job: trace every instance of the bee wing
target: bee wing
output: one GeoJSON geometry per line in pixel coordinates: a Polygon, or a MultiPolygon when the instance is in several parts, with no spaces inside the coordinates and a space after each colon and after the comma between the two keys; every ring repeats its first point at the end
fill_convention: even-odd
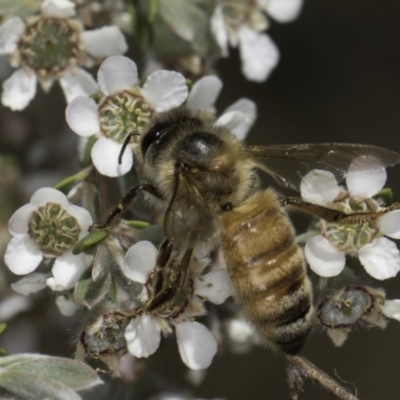
{"type": "Polygon", "coordinates": [[[184,243],[191,248],[194,240],[207,241],[212,240],[213,236],[218,230],[218,220],[212,210],[210,209],[205,200],[199,192],[189,172],[178,167],[175,172],[175,185],[174,194],[167,210],[164,222],[164,226],[166,234],[170,241],[174,243],[179,243],[180,247],[184,243]]]}
{"type": "Polygon", "coordinates": [[[272,176],[279,185],[297,190],[300,188],[301,179],[309,172],[314,169],[326,170],[332,172],[335,176],[338,182],[343,181],[346,176],[347,171],[352,161],[358,157],[365,156],[377,159],[384,167],[392,166],[400,162],[400,154],[396,152],[377,146],[360,144],[334,143],[314,143],[310,144],[279,145],[261,146],[250,146],[246,148],[255,165],[272,176]]]}

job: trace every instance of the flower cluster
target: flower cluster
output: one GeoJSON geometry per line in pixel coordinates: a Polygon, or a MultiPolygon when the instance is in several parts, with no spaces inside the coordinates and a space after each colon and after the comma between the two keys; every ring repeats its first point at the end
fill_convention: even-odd
{"type": "Polygon", "coordinates": [[[363,157],[357,159],[350,165],[346,179],[347,190],[339,186],[332,172],[320,170],[313,170],[305,176],[301,183],[301,192],[303,199],[318,204],[341,211],[350,216],[342,222],[328,222],[320,220],[317,227],[319,233],[308,239],[305,248],[305,255],[312,270],[321,276],[328,277],[337,275],[344,269],[346,255],[357,256],[368,273],[376,279],[382,280],[393,277],[400,271],[400,253],[395,243],[383,236],[388,236],[395,239],[400,238],[400,210],[385,209],[381,206],[379,201],[373,198],[383,187],[386,181],[386,170],[378,161],[372,158],[363,157]]]}
{"type": "MultiPolygon", "coordinates": [[[[200,113],[204,117],[214,119],[213,105],[222,88],[222,81],[215,76],[205,76],[196,82],[189,93],[185,78],[180,73],[164,70],[154,72],[146,80],[144,84],[140,87],[136,63],[124,56],[114,56],[105,60],[100,67],[98,73],[98,82],[101,92],[98,104],[91,97],[83,96],[78,96],[69,104],[66,110],[66,118],[70,127],[74,132],[83,137],[96,136],[98,139],[92,149],[91,153],[93,164],[101,174],[112,177],[123,175],[132,168],[134,151],[137,143],[132,140],[132,147],[127,147],[123,153],[121,164],[117,162],[126,137],[132,132],[141,133],[154,115],[177,107],[185,103],[186,107],[200,113]],[[117,76],[114,71],[120,71],[117,76]]],[[[216,122],[231,129],[239,138],[243,139],[254,122],[256,114],[255,104],[249,99],[240,99],[226,110],[216,122]]]]}
{"type": "MultiPolygon", "coordinates": [[[[34,97],[38,82],[46,92],[58,79],[68,103],[65,114],[67,125],[80,137],[79,146],[90,156],[91,166],[85,156],[84,170],[62,181],[55,187],[70,190],[68,196],[53,188],[41,188],[33,194],[29,203],[18,209],[9,220],[8,227],[12,237],[5,251],[5,262],[12,273],[23,277],[10,286],[19,294],[1,302],[0,312],[5,320],[31,308],[34,302],[25,297],[47,287],[53,291],[61,314],[70,316],[83,307],[87,316],[78,339],[77,358],[96,357],[116,375],[120,358],[126,355],[133,364],[156,353],[163,336],[175,334],[181,359],[188,368],[199,373],[209,367],[222,341],[232,352],[243,353],[266,340],[246,320],[238,304],[224,301],[234,293],[222,250],[239,259],[246,239],[233,251],[228,242],[242,240],[242,236],[224,236],[222,212],[237,219],[234,231],[249,230],[258,237],[257,230],[249,220],[262,214],[253,215],[249,199],[258,188],[258,176],[236,173],[242,165],[247,171],[264,167],[251,157],[251,150],[240,147],[257,117],[256,103],[243,97],[219,113],[215,105],[223,86],[222,80],[211,73],[214,56],[227,55],[229,46],[239,48],[243,73],[248,79],[259,82],[266,80],[279,61],[279,50],[265,31],[270,26],[269,16],[279,22],[288,22],[298,17],[303,0],[220,0],[213,2],[156,1],[147,7],[147,0],[132,2],[129,18],[123,1],[78,3],[71,0],[43,0],[36,15],[22,18],[14,15],[3,19],[0,28],[0,54],[9,56],[11,66],[18,69],[3,83],[2,104],[14,110],[23,110],[34,97]],[[168,60],[181,58],[180,65],[195,64],[197,68],[185,68],[201,78],[191,80],[179,72],[164,69],[166,64],[141,79],[136,63],[123,55],[127,49],[126,40],[117,26],[104,26],[89,31],[83,27],[98,27],[105,9],[115,10],[115,18],[129,20],[138,36],[143,29],[143,46],[151,46],[149,36],[154,40],[153,54],[146,54],[147,59],[168,60]],[[138,206],[134,217],[147,221],[119,221],[120,216],[143,188],[160,197],[160,203],[170,201],[164,230],[157,210],[149,219],[138,206]],[[212,168],[191,165],[190,157],[198,153],[209,156],[214,132],[236,144],[247,164],[238,162],[231,154],[218,153],[212,168]],[[130,190],[117,207],[106,216],[109,202],[106,177],[117,177],[121,186],[142,181],[143,173],[149,180],[130,190]],[[175,110],[189,109],[191,118],[169,131],[156,123],[159,114],[175,110]],[[161,155],[160,169],[152,175],[146,161],[169,146],[182,157],[166,162],[161,155]],[[189,125],[187,145],[174,148],[174,133],[180,134],[189,125]],[[138,145],[145,147],[147,138],[155,152],[144,161],[138,145]],[[201,218],[214,225],[203,234],[196,231],[201,218]],[[216,202],[210,201],[204,188],[212,180],[216,202]],[[209,134],[211,146],[199,139],[194,152],[191,146],[204,133],[209,134]],[[84,69],[98,66],[97,81],[84,69]],[[164,35],[168,37],[166,48],[156,48],[164,35]],[[249,209],[247,221],[243,222],[240,207],[249,209]],[[189,45],[185,49],[169,52],[183,42],[189,45]],[[243,196],[235,194],[235,185],[243,189],[243,196]],[[146,24],[139,23],[145,9],[146,24]],[[93,225],[93,220],[109,221],[93,225]],[[215,126],[225,127],[216,133],[215,126]]],[[[291,276],[285,276],[286,243],[297,252],[291,240],[275,244],[273,251],[282,252],[280,259],[272,256],[267,266],[277,282],[265,282],[256,294],[250,282],[248,293],[261,301],[253,307],[263,307],[267,285],[271,293],[267,300],[286,302],[295,287],[308,292],[306,300],[266,324],[266,330],[282,319],[284,337],[290,321],[303,319],[324,327],[336,345],[342,345],[354,326],[385,328],[388,318],[400,320],[400,299],[387,300],[384,290],[347,280],[346,257],[357,257],[370,276],[381,281],[393,277],[400,271],[400,252],[392,239],[400,239],[400,204],[386,205],[379,195],[386,181],[386,170],[378,160],[368,155],[353,160],[348,169],[345,186],[340,186],[333,173],[323,169],[310,171],[300,182],[301,196],[305,201],[341,216],[333,220],[317,220],[306,234],[305,256],[312,270],[321,277],[337,279],[318,279],[316,295],[312,295],[301,264],[291,276]],[[309,302],[312,297],[317,300],[313,319],[309,302]]],[[[243,286],[265,271],[262,254],[248,254],[244,264],[258,272],[243,281],[243,286]]],[[[271,242],[280,234],[271,229],[271,242]]],[[[254,304],[242,295],[242,304],[254,304]]]]}
{"type": "Polygon", "coordinates": [[[302,0],[259,0],[255,1],[249,0],[238,1],[234,0],[223,0],[217,4],[211,20],[211,28],[216,40],[221,48],[224,57],[228,55],[228,44],[234,47],[239,47],[242,64],[242,73],[250,80],[260,82],[265,81],[278,63],[279,59],[279,50],[268,34],[262,32],[268,28],[269,23],[264,13],[266,13],[279,22],[288,22],[294,20],[299,14],[302,4],[302,0]]]}
{"type": "MultiPolygon", "coordinates": [[[[10,270],[17,275],[26,275],[36,270],[43,260],[54,260],[52,271],[53,277],[48,279],[48,283],[55,290],[63,290],[71,288],[76,284],[83,272],[87,267],[84,254],[74,255],[72,251],[74,245],[83,237],[88,234],[88,228],[92,223],[92,219],[87,209],[70,204],[64,194],[57,190],[50,188],[42,188],[35,192],[31,198],[30,202],[19,209],[14,213],[9,222],[9,230],[13,237],[8,245],[5,256],[5,261],[10,270]]],[[[29,282],[25,280],[22,284],[41,289],[42,279],[36,275],[29,282]]],[[[25,288],[25,292],[30,289],[25,288]]]]}
{"type": "Polygon", "coordinates": [[[6,20],[0,27],[0,54],[9,55],[12,67],[20,67],[3,83],[2,104],[14,110],[23,110],[35,96],[38,81],[44,90],[48,91],[55,80],[59,81],[68,103],[78,95],[90,95],[98,91],[98,87],[95,81],[89,73],[79,66],[90,67],[94,65],[96,59],[124,53],[127,49],[126,40],[117,26],[105,26],[99,29],[88,31],[84,31],[80,22],[72,18],[75,14],[75,3],[68,0],[45,0],[41,7],[41,15],[29,18],[26,22],[18,17],[12,17],[6,20]]]}

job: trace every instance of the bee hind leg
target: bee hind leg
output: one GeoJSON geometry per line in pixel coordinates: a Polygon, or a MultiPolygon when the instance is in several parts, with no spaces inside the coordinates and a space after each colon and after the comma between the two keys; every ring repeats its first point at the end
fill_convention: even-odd
{"type": "Polygon", "coordinates": [[[378,211],[355,213],[347,214],[339,210],[332,209],[327,207],[305,201],[300,198],[294,197],[288,197],[280,196],[278,200],[282,207],[292,207],[298,210],[311,214],[324,220],[330,222],[341,224],[363,223],[364,222],[376,220],[381,215],[400,208],[400,204],[396,203],[385,209],[378,211]]]}

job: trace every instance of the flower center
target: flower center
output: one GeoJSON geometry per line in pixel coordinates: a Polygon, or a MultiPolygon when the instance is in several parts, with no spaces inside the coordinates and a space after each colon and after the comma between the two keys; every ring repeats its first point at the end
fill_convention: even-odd
{"type": "Polygon", "coordinates": [[[126,340],[124,335],[126,327],[130,320],[122,314],[115,312],[103,316],[98,322],[102,323],[89,333],[89,329],[85,331],[82,336],[82,340],[89,354],[93,356],[102,354],[113,353],[121,350],[125,353],[126,345],[126,340]]]}
{"type": "Polygon", "coordinates": [[[40,76],[44,77],[49,74],[56,74],[63,70],[68,66],[76,63],[76,60],[82,47],[79,41],[79,27],[72,22],[66,19],[51,17],[43,17],[25,27],[25,31],[19,43],[22,64],[31,68],[37,72],[40,76]]]}
{"type": "Polygon", "coordinates": [[[71,249],[78,240],[81,229],[77,220],[63,209],[60,204],[54,203],[48,203],[34,211],[28,225],[31,238],[36,242],[43,253],[52,256],[58,256],[71,249]]]}
{"type": "Polygon", "coordinates": [[[373,299],[370,294],[361,288],[350,286],[326,301],[318,312],[318,318],[320,319],[321,323],[329,327],[334,328],[346,327],[355,323],[370,309],[373,304],[373,299]]]}
{"type": "Polygon", "coordinates": [[[134,89],[124,91],[112,96],[105,98],[103,103],[99,106],[101,130],[106,137],[121,143],[125,140],[126,136],[130,133],[135,132],[141,133],[145,127],[149,122],[152,115],[153,111],[138,92],[134,89]]]}
{"type": "Polygon", "coordinates": [[[349,224],[342,225],[340,224],[328,223],[321,221],[323,225],[323,235],[335,246],[342,251],[354,251],[358,250],[365,245],[372,242],[380,233],[375,222],[369,222],[349,224]]]}
{"type": "Polygon", "coordinates": [[[226,25],[233,30],[237,29],[241,26],[246,23],[255,28],[257,27],[257,22],[265,23],[265,18],[259,9],[257,2],[253,0],[227,0],[222,3],[223,6],[222,10],[226,25]]]}

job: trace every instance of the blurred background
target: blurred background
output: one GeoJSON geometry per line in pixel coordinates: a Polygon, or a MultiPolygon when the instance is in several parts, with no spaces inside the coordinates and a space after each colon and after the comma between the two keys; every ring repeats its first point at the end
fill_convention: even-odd
{"type": "MultiPolygon", "coordinates": [[[[258,105],[258,118],[248,138],[248,144],[327,142],[333,141],[374,144],[400,151],[400,2],[393,0],[383,2],[371,0],[306,0],[298,20],[288,24],[272,23],[269,33],[280,49],[281,57],[280,64],[264,84],[247,82],[241,73],[238,53],[231,50],[231,56],[219,62],[217,67],[224,82],[224,88],[217,104],[220,111],[242,96],[253,99],[258,105]]],[[[41,91],[24,112],[12,112],[0,105],[1,201],[1,215],[2,226],[16,208],[25,203],[37,188],[52,185],[64,177],[78,171],[76,152],[77,137],[67,129],[64,116],[65,102],[58,84],[46,95],[41,91]],[[18,164],[18,171],[11,167],[18,164]]],[[[221,398],[233,400],[289,399],[285,372],[286,364],[282,356],[257,346],[247,355],[235,355],[226,350],[216,356],[201,385],[194,387],[185,378],[186,370],[179,357],[175,337],[166,340],[159,354],[150,360],[151,370],[168,389],[182,389],[200,398],[221,398]]],[[[400,396],[400,323],[391,320],[384,332],[377,328],[352,332],[343,348],[335,348],[324,332],[314,332],[303,353],[316,365],[351,389],[357,390],[360,398],[366,400],[397,400],[400,396]]],[[[9,353],[31,351],[55,355],[72,356],[74,352],[74,340],[82,319],[82,314],[69,318],[60,316],[48,291],[34,297],[34,308],[12,320],[0,343],[9,353]]],[[[132,391],[123,391],[117,382],[96,390],[90,398],[132,399],[132,391]]],[[[400,165],[388,171],[388,186],[393,188],[395,199],[400,200],[400,165]]],[[[400,277],[382,283],[388,298],[400,298],[400,277]]],[[[308,383],[300,399],[323,399],[331,397],[308,383]]],[[[143,59],[131,42],[129,54],[140,66],[143,59]]],[[[4,276],[0,285],[2,299],[10,292],[4,276]]],[[[6,71],[0,70],[2,80],[10,74],[6,71]]]]}

